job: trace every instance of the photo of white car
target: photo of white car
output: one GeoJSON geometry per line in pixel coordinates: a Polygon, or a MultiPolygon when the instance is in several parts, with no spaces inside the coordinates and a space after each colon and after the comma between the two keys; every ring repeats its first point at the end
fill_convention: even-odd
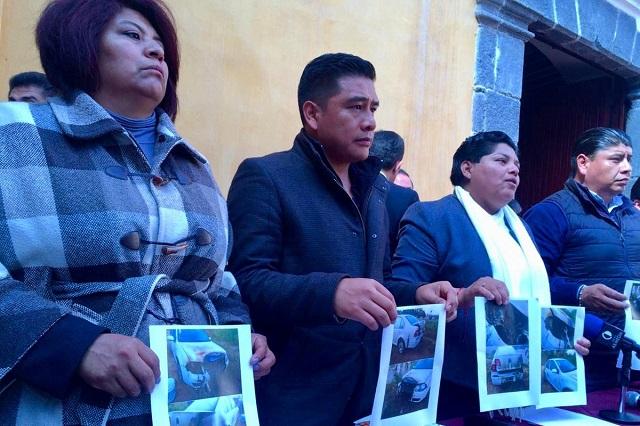
{"type": "Polygon", "coordinates": [[[434,358],[424,358],[426,359],[419,360],[403,377],[400,383],[398,383],[397,392],[401,395],[406,395],[411,402],[422,402],[427,396],[431,386],[431,382],[434,358]]]}
{"type": "Polygon", "coordinates": [[[187,385],[196,390],[201,390],[207,393],[212,392],[211,385],[211,379],[212,375],[218,374],[225,370],[229,363],[229,359],[225,350],[220,346],[212,341],[209,335],[203,329],[179,329],[177,330],[169,330],[167,337],[168,345],[178,367],[181,379],[187,385]]]}
{"type": "Polygon", "coordinates": [[[393,335],[393,343],[397,348],[398,352],[402,354],[407,348],[414,348],[419,345],[424,333],[424,322],[420,322],[415,316],[406,314],[404,315],[398,315],[395,323],[393,335]]]}
{"type": "Polygon", "coordinates": [[[558,392],[572,392],[577,390],[577,369],[575,365],[568,360],[563,358],[551,358],[546,361],[544,368],[544,376],[547,382],[558,392]]]}

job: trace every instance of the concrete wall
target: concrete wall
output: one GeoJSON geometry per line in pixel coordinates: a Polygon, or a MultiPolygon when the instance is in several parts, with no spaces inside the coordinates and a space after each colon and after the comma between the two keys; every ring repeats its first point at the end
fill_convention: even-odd
{"type": "MultiPolygon", "coordinates": [[[[423,199],[431,199],[451,192],[448,180],[452,152],[471,131],[471,104],[474,70],[476,21],[474,16],[475,0],[396,0],[392,1],[330,0],[319,2],[300,0],[261,1],[257,0],[174,0],[168,2],[176,17],[182,49],[182,64],[179,88],[180,106],[177,122],[178,129],[209,158],[222,189],[226,192],[237,166],[244,158],[289,148],[300,125],[296,102],[296,87],[302,69],[309,60],[325,52],[345,51],[359,55],[374,63],[378,72],[377,90],[382,103],[377,115],[378,129],[396,130],[408,143],[405,165],[423,199]]],[[[44,0],[0,0],[0,82],[6,82],[9,76],[20,71],[40,68],[33,40],[33,29],[44,0]]]]}

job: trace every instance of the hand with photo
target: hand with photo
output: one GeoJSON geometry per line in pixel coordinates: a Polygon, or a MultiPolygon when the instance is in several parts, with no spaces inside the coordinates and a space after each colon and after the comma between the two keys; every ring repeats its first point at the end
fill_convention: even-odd
{"type": "Polygon", "coordinates": [[[581,337],[576,340],[576,342],[574,346],[575,349],[579,354],[583,356],[587,356],[589,354],[591,345],[591,341],[585,337],[581,337]]]}
{"type": "Polygon", "coordinates": [[[451,321],[455,319],[457,315],[458,300],[457,291],[448,281],[436,281],[438,282],[429,283],[421,285],[416,291],[416,301],[418,305],[429,304],[444,304],[446,313],[447,321],[451,321]]]}
{"type": "Polygon", "coordinates": [[[598,284],[588,285],[584,287],[580,294],[579,298],[580,303],[587,308],[594,311],[599,311],[620,312],[628,307],[627,299],[625,295],[603,284],[599,283],[598,284]]]}
{"type": "Polygon", "coordinates": [[[379,326],[385,327],[393,323],[397,317],[395,301],[392,294],[382,285],[375,280],[364,278],[344,278],[339,283],[336,290],[334,298],[334,307],[335,313],[338,317],[354,320],[360,322],[373,331],[377,330],[379,326]]]}
{"type": "Polygon", "coordinates": [[[137,338],[116,334],[107,333],[99,336],[89,348],[82,360],[78,369],[79,376],[89,385],[117,397],[122,398],[129,396],[136,397],[142,392],[150,393],[160,377],[159,360],[154,352],[137,338]]]}
{"type": "Polygon", "coordinates": [[[260,334],[252,333],[251,335],[253,354],[250,361],[254,374],[254,380],[258,380],[269,373],[276,360],[275,356],[268,346],[266,337],[260,334]]]}
{"type": "Polygon", "coordinates": [[[465,288],[461,288],[458,294],[458,304],[462,307],[469,307],[473,306],[475,297],[485,297],[488,301],[493,301],[498,305],[502,305],[509,302],[509,293],[507,287],[503,282],[487,276],[478,279],[470,286],[465,288]]]}

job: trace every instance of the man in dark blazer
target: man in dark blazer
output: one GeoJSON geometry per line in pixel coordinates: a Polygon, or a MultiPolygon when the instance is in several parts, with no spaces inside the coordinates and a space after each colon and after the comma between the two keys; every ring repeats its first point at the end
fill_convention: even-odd
{"type": "Polygon", "coordinates": [[[380,161],[368,157],[375,127],[374,115],[379,103],[374,86],[375,70],[372,64],[356,56],[340,53],[322,55],[309,63],[303,71],[298,88],[298,105],[303,127],[290,150],[243,161],[234,177],[228,197],[229,213],[235,236],[229,267],[238,281],[244,299],[250,308],[254,328],[267,335],[278,362],[268,378],[257,383],[256,390],[261,425],[352,425],[354,420],[371,413],[379,363],[380,329],[396,319],[396,304],[445,303],[452,314],[457,300],[449,283],[421,285],[404,283],[396,286],[383,287],[383,266],[388,253],[386,237],[388,231],[384,203],[389,184],[380,174],[380,161]]]}
{"type": "Polygon", "coordinates": [[[392,256],[397,246],[399,226],[400,221],[408,207],[419,200],[418,193],[412,189],[403,187],[393,183],[401,168],[404,155],[404,141],[401,136],[392,131],[383,130],[375,132],[372,146],[369,155],[379,158],[382,164],[382,173],[389,182],[389,190],[386,201],[386,205],[389,221],[389,242],[392,256]]]}

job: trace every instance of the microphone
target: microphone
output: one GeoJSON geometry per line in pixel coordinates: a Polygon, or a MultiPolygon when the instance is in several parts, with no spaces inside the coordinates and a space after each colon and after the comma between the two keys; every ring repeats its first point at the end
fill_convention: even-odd
{"type": "Polygon", "coordinates": [[[625,332],[619,328],[611,324],[605,322],[598,317],[592,314],[585,314],[584,336],[590,340],[612,351],[619,350],[630,350],[640,354],[640,345],[633,340],[625,336],[625,332]]]}
{"type": "Polygon", "coordinates": [[[635,408],[639,408],[640,406],[640,393],[639,393],[635,391],[627,391],[625,394],[624,401],[625,399],[625,403],[628,407],[635,408]]]}

